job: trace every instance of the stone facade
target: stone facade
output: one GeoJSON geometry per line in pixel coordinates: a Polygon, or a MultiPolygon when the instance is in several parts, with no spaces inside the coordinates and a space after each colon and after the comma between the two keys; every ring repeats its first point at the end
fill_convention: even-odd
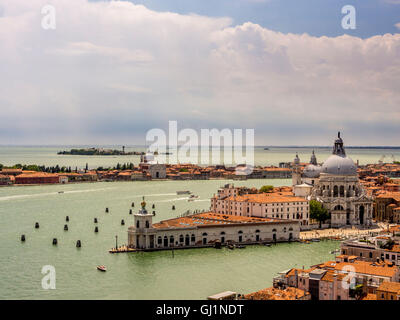
{"type": "Polygon", "coordinates": [[[251,244],[269,242],[279,242],[294,241],[299,239],[299,224],[294,221],[286,220],[254,218],[246,218],[212,213],[212,212],[196,214],[188,216],[166,220],[154,224],[152,223],[153,215],[148,213],[143,204],[141,209],[138,213],[134,215],[134,225],[128,228],[128,243],[129,247],[141,250],[151,250],[172,249],[215,246],[215,242],[219,241],[222,245],[230,242],[246,244],[251,244]]]}

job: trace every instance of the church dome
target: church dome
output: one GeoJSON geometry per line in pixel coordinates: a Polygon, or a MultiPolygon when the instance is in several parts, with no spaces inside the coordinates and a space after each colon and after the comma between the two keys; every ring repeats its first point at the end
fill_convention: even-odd
{"type": "Polygon", "coordinates": [[[307,178],[318,178],[321,172],[322,167],[317,165],[311,164],[310,164],[306,166],[303,172],[303,176],[307,178]]]}
{"type": "Polygon", "coordinates": [[[337,140],[335,140],[332,155],[326,160],[322,166],[322,173],[325,173],[335,175],[357,175],[357,168],[355,164],[351,158],[347,157],[345,151],[344,144],[339,131],[337,140]]]}
{"type": "Polygon", "coordinates": [[[346,156],[342,156],[333,154],[335,155],[332,155],[326,160],[322,166],[322,168],[321,172],[324,173],[336,175],[356,175],[357,173],[357,168],[352,159],[346,156]]]}

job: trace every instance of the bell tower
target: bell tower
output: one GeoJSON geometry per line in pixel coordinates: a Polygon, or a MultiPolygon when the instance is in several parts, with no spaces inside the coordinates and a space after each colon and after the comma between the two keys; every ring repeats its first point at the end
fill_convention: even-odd
{"type": "Polygon", "coordinates": [[[302,181],[301,182],[301,177],[300,160],[298,155],[296,152],[296,156],[293,163],[292,176],[292,184],[293,186],[298,185],[300,185],[302,181]]]}
{"type": "Polygon", "coordinates": [[[342,139],[340,136],[340,132],[338,132],[338,138],[335,140],[332,154],[337,155],[342,157],[346,157],[345,149],[344,148],[344,144],[342,139]]]}
{"type": "Polygon", "coordinates": [[[141,203],[141,208],[134,216],[134,228],[133,230],[136,238],[134,240],[134,247],[143,249],[154,248],[154,235],[152,223],[153,214],[149,213],[146,209],[146,203],[144,197],[141,203]]]}

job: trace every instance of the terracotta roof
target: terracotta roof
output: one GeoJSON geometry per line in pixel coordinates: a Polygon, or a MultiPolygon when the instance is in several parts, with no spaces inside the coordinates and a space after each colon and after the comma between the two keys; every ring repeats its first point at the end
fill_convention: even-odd
{"type": "Polygon", "coordinates": [[[369,293],[363,297],[362,298],[361,300],[377,300],[377,295],[375,294],[369,293]]]}
{"type": "Polygon", "coordinates": [[[261,203],[271,203],[294,202],[307,202],[307,200],[303,198],[299,197],[296,197],[286,192],[273,192],[271,193],[248,194],[247,194],[236,196],[232,196],[227,199],[227,200],[232,201],[242,202],[261,203]]]}
{"type": "Polygon", "coordinates": [[[259,291],[244,295],[244,298],[248,300],[296,300],[304,297],[309,294],[300,289],[292,287],[288,287],[284,290],[271,287],[269,288],[263,289],[259,291]]]}
{"type": "Polygon", "coordinates": [[[386,264],[378,264],[376,263],[357,260],[353,262],[342,262],[328,261],[322,264],[318,265],[320,267],[324,269],[332,269],[341,272],[346,269],[343,268],[349,266],[349,265],[355,268],[355,272],[361,274],[366,274],[387,277],[392,277],[396,275],[399,271],[398,267],[390,267],[386,264]]]}
{"type": "Polygon", "coordinates": [[[188,216],[170,219],[161,221],[152,225],[155,228],[177,228],[200,227],[219,226],[223,226],[236,224],[254,224],[277,223],[275,224],[291,222],[290,220],[285,220],[265,218],[236,216],[234,215],[221,214],[210,212],[196,214],[188,216]]]}
{"type": "Polygon", "coordinates": [[[383,282],[378,288],[377,290],[382,291],[384,291],[392,293],[400,294],[400,283],[396,282],[383,282]]]}

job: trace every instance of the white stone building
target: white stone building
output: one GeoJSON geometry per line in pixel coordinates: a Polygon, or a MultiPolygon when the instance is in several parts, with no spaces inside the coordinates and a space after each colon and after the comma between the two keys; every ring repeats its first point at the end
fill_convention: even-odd
{"type": "Polygon", "coordinates": [[[228,185],[218,190],[218,193],[211,198],[211,211],[216,213],[247,217],[255,217],[290,220],[298,221],[301,229],[307,229],[309,224],[309,204],[307,199],[295,196],[290,192],[252,193],[240,193],[241,188],[236,188],[232,185],[228,185]]]}
{"type": "MultiPolygon", "coordinates": [[[[308,199],[313,199],[321,202],[331,215],[331,226],[338,227],[354,225],[370,226],[372,223],[372,199],[368,197],[365,190],[359,182],[357,167],[351,158],[347,157],[342,139],[339,133],[337,138],[334,143],[332,154],[319,168],[316,164],[310,164],[314,167],[307,166],[300,178],[301,185],[305,183],[312,186],[311,193],[308,199]],[[311,185],[310,179],[314,180],[311,185]]],[[[293,182],[299,182],[299,178],[295,158],[294,169],[294,175],[293,182]]],[[[292,186],[296,195],[299,185],[298,185],[292,186]]]]}
{"type": "Polygon", "coordinates": [[[129,247],[141,250],[153,250],[204,247],[214,246],[216,241],[220,241],[222,245],[228,242],[246,244],[252,244],[270,242],[277,242],[294,241],[299,239],[299,225],[297,221],[248,217],[235,216],[208,212],[202,213],[166,220],[152,224],[153,215],[148,213],[143,202],[142,208],[138,213],[134,215],[134,225],[128,228],[128,243],[129,247]]]}

